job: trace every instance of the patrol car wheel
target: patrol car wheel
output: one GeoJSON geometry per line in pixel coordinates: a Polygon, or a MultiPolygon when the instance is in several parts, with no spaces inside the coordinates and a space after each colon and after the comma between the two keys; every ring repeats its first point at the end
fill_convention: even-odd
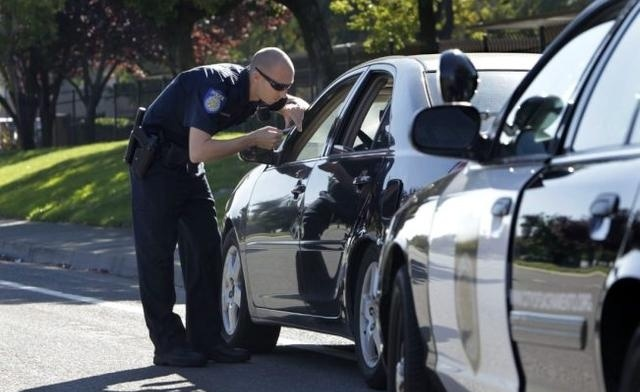
{"type": "Polygon", "coordinates": [[[377,313],[376,295],[378,275],[378,253],[375,248],[371,247],[365,251],[359,270],[354,303],[354,313],[356,353],[358,364],[367,384],[372,388],[383,389],[386,381],[386,370],[384,362],[380,354],[382,346],[381,331],[378,321],[377,313]]]}
{"type": "Polygon", "coordinates": [[[387,381],[387,391],[406,392],[423,391],[428,390],[427,374],[424,366],[425,360],[425,349],[420,337],[416,319],[410,306],[412,297],[408,275],[404,265],[395,276],[389,314],[389,329],[387,355],[387,362],[389,370],[387,381]]]}
{"type": "Polygon", "coordinates": [[[620,392],[627,392],[638,391],[640,387],[640,327],[638,327],[635,332],[625,358],[620,386],[620,392]]]}
{"type": "Polygon", "coordinates": [[[225,341],[231,346],[245,348],[253,352],[262,353],[272,351],[276,345],[280,331],[280,326],[259,325],[252,322],[249,314],[246,291],[239,248],[236,239],[235,232],[231,231],[226,236],[223,245],[223,257],[224,263],[223,267],[220,302],[222,317],[222,335],[225,341]]]}

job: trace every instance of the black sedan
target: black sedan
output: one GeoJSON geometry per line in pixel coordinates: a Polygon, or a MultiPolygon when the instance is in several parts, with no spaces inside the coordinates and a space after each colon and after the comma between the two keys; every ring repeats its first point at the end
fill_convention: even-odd
{"type": "Polygon", "coordinates": [[[429,108],[415,118],[413,144],[427,154],[471,159],[464,168],[422,188],[395,216],[380,259],[379,311],[388,368],[389,391],[640,391],[640,382],[640,166],[640,81],[638,49],[640,42],[640,1],[600,1],[592,3],[554,42],[518,88],[488,134],[480,130],[481,116],[472,106],[454,105],[429,108]]]}
{"type": "MultiPolygon", "coordinates": [[[[368,383],[379,387],[385,384],[385,367],[379,356],[380,332],[373,309],[379,250],[391,217],[401,203],[422,184],[433,181],[459,166],[459,159],[424,156],[411,145],[410,132],[415,115],[423,108],[443,103],[438,89],[436,69],[438,54],[408,57],[390,57],[368,62],[352,69],[335,80],[313,103],[305,116],[302,131],[292,130],[276,151],[252,150],[241,154],[242,159],[262,163],[243,178],[231,196],[224,219],[223,270],[221,304],[225,337],[230,343],[259,352],[271,350],[275,346],[281,325],[285,325],[339,335],[355,340],[358,361],[368,383]]],[[[539,56],[531,54],[478,54],[470,57],[478,70],[481,82],[473,102],[482,109],[484,118],[491,119],[539,56]]],[[[469,85],[459,85],[452,74],[450,97],[454,99],[468,93],[469,85]]]]}

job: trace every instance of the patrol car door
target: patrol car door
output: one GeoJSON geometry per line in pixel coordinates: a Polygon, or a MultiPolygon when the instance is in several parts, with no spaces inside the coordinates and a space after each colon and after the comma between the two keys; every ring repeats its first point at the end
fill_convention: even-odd
{"type": "Polygon", "coordinates": [[[507,114],[506,121],[495,130],[495,146],[493,158],[486,164],[470,163],[451,182],[439,199],[432,224],[429,253],[429,303],[437,356],[436,369],[448,391],[486,390],[495,391],[519,391],[521,384],[510,337],[508,293],[510,283],[508,257],[515,207],[522,189],[543,167],[559,140],[559,124],[581,76],[593,52],[606,33],[608,26],[581,34],[560,50],[531,81],[507,114]],[[554,101],[545,106],[540,102],[539,96],[553,97],[554,101]],[[534,125],[540,126],[534,135],[528,133],[534,125]],[[540,108],[554,109],[545,114],[540,108]]]}
{"type": "MultiPolygon", "coordinates": [[[[624,36],[611,55],[602,59],[576,108],[563,154],[552,159],[526,187],[518,213],[513,249],[512,304],[511,318],[513,337],[516,343],[525,377],[527,390],[548,391],[599,391],[605,389],[598,378],[600,353],[595,343],[594,335],[603,328],[597,318],[606,278],[616,259],[638,189],[640,166],[640,124],[638,116],[640,105],[640,75],[637,71],[637,45],[640,34],[640,16],[624,31],[624,36]]],[[[602,338],[602,356],[623,356],[607,351],[610,345],[602,338]]]]}
{"type": "Polygon", "coordinates": [[[309,178],[301,212],[301,233],[300,252],[296,260],[297,281],[307,314],[326,317],[339,317],[340,285],[344,277],[344,251],[349,239],[353,237],[355,224],[362,219],[363,209],[379,191],[375,191],[377,178],[383,177],[388,159],[388,130],[389,108],[393,86],[393,68],[379,65],[370,68],[345,113],[344,126],[336,130],[335,139],[327,156],[318,159],[309,178]]]}
{"type": "Polygon", "coordinates": [[[346,101],[359,75],[355,74],[341,80],[320,97],[308,111],[303,125],[304,129],[302,133],[292,135],[293,139],[282,153],[285,158],[283,164],[267,167],[258,180],[254,188],[248,210],[246,266],[248,284],[251,298],[256,306],[270,309],[300,313],[303,309],[304,301],[300,298],[297,275],[297,258],[300,238],[299,213],[306,191],[308,178],[319,157],[323,155],[326,148],[330,132],[338,123],[346,101]]]}

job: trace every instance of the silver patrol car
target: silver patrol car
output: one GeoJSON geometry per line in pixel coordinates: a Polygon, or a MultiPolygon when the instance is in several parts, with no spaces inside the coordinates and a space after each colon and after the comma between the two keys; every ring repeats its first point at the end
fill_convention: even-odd
{"type": "Polygon", "coordinates": [[[640,1],[598,1],[591,4],[552,44],[515,92],[489,132],[481,129],[481,115],[470,105],[451,105],[426,109],[415,118],[412,144],[427,154],[470,160],[464,168],[422,188],[395,214],[380,258],[376,308],[382,331],[380,351],[387,362],[389,391],[624,391],[640,391],[640,69],[640,1]]]}

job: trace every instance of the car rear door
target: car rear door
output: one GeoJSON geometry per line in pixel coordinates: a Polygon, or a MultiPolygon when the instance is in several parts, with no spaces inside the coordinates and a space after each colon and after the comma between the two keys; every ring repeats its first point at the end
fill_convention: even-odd
{"type": "Polygon", "coordinates": [[[541,70],[527,81],[527,85],[511,105],[504,122],[495,129],[493,156],[486,164],[471,163],[456,176],[440,197],[432,224],[429,254],[429,303],[437,355],[435,366],[447,390],[475,390],[510,391],[519,390],[521,383],[517,361],[512,345],[510,332],[508,295],[511,282],[508,260],[516,206],[521,191],[543,168],[546,162],[556,150],[561,139],[562,121],[586,70],[590,69],[591,58],[613,24],[599,23],[576,36],[551,57],[541,70]]]}
{"type": "MultiPolygon", "coordinates": [[[[640,19],[636,6],[635,21],[622,27],[619,34],[624,36],[609,48],[594,71],[577,106],[563,153],[552,159],[525,188],[517,215],[512,258],[513,264],[510,318],[514,340],[520,357],[527,390],[546,391],[603,391],[599,358],[601,354],[595,338],[600,329],[598,313],[606,278],[616,259],[638,191],[640,167],[639,111],[640,107],[640,75],[637,71],[637,47],[640,34],[640,19]]],[[[601,350],[606,356],[607,346],[601,350]]]]}

